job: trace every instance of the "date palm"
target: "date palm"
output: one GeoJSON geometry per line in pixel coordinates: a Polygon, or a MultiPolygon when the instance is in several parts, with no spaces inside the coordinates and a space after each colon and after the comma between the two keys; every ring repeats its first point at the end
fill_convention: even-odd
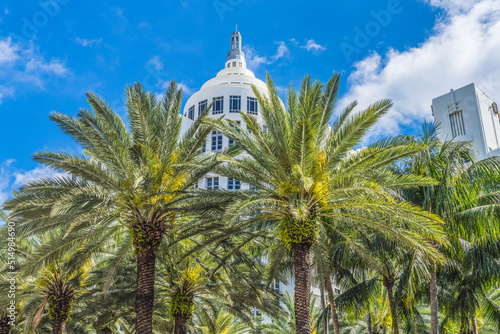
{"type": "MultiPolygon", "coordinates": [[[[369,231],[383,233],[403,243],[414,243],[425,238],[438,239],[441,234],[436,217],[396,198],[396,190],[430,183],[429,179],[412,175],[395,175],[386,168],[390,164],[422,149],[420,145],[403,138],[385,139],[353,152],[378,119],[388,111],[392,104],[389,100],[377,102],[361,112],[353,112],[356,103],[349,105],[331,124],[339,85],[339,75],[334,75],[326,85],[311,81],[310,77],[305,77],[298,95],[293,89],[289,90],[286,110],[279,98],[272,80],[268,77],[269,98],[264,97],[254,88],[264,124],[259,124],[254,116],[240,113],[245,127],[230,120],[212,119],[206,121],[228,137],[234,139],[243,154],[235,158],[222,154],[217,157],[223,162],[217,170],[220,174],[249,184],[257,190],[242,191],[231,195],[232,203],[226,210],[226,221],[245,227],[267,224],[268,228],[274,229],[279,238],[290,250],[293,256],[294,268],[296,331],[302,334],[311,334],[310,304],[310,273],[311,269],[310,248],[316,241],[325,217],[335,220],[342,219],[365,233],[369,231]],[[406,226],[404,231],[395,232],[396,226],[406,226]],[[388,216],[395,219],[381,219],[388,216]]],[[[212,196],[230,197],[225,192],[214,192],[212,196]]]]}
{"type": "MultiPolygon", "coordinates": [[[[425,149],[407,160],[403,168],[405,172],[434,178],[439,183],[407,191],[406,198],[415,204],[421,206],[426,210],[436,213],[446,222],[445,229],[450,239],[455,240],[454,245],[458,248],[458,239],[480,238],[491,234],[498,235],[499,230],[495,223],[495,207],[498,207],[498,188],[494,179],[499,170],[500,160],[494,158],[474,163],[474,152],[469,142],[451,141],[441,142],[437,136],[438,125],[431,123],[424,123],[422,129],[417,137],[417,141],[425,145],[425,149]]],[[[429,266],[430,275],[429,288],[429,296],[431,312],[431,334],[438,334],[439,321],[438,308],[437,263],[431,259],[429,266]]]]}
{"type": "Polygon", "coordinates": [[[171,82],[162,101],[157,99],[153,93],[145,91],[140,84],[128,87],[126,93],[128,126],[105,101],[92,93],[87,94],[88,103],[93,107],[91,111],[83,109],[74,117],[55,112],[49,117],[83,149],[82,155],[63,151],[49,151],[39,152],[34,155],[34,160],[48,167],[69,174],[63,177],[37,180],[22,186],[14,198],[6,203],[6,208],[24,221],[18,232],[31,235],[56,228],[63,228],[68,232],[60,247],[47,254],[45,261],[49,262],[69,249],[84,245],[91,238],[94,242],[94,248],[85,247],[89,253],[99,251],[106,240],[126,234],[131,235],[131,242],[123,245],[122,252],[133,250],[137,260],[137,272],[135,308],[136,314],[136,332],[142,334],[151,334],[154,299],[155,267],[157,253],[166,231],[176,230],[179,224],[176,203],[210,167],[206,163],[209,157],[199,154],[210,129],[201,125],[204,115],[182,137],[180,111],[182,95],[175,82],[171,82]]]}

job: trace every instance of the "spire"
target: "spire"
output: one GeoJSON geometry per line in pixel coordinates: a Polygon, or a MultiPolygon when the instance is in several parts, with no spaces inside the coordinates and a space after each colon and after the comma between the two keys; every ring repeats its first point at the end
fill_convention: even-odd
{"type": "Polygon", "coordinates": [[[237,30],[237,24],[236,26],[236,30],[232,33],[231,38],[231,48],[229,52],[227,57],[227,61],[229,61],[235,59],[239,59],[244,61],[244,54],[242,50],[242,40],[241,35],[237,30]]]}

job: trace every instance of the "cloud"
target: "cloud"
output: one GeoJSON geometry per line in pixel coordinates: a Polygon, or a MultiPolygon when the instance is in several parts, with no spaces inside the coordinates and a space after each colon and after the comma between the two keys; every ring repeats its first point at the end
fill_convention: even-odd
{"type": "Polygon", "coordinates": [[[0,65],[7,63],[10,63],[14,61],[19,58],[18,51],[18,47],[13,44],[10,38],[0,40],[0,65]]]}
{"type": "Polygon", "coordinates": [[[433,98],[448,92],[451,87],[455,89],[474,82],[494,99],[500,100],[500,67],[498,62],[500,51],[500,2],[495,0],[476,0],[471,8],[468,1],[452,0],[426,0],[430,4],[447,10],[445,17],[436,22],[432,35],[417,47],[401,51],[391,49],[384,55],[373,52],[363,60],[354,64],[355,70],[348,76],[348,91],[340,100],[340,107],[344,107],[353,100],[359,100],[361,108],[383,98],[390,98],[394,100],[394,107],[376,126],[371,136],[394,135],[401,133],[402,127],[413,128],[419,127],[422,121],[431,117],[430,105],[433,98]],[[461,6],[459,11],[452,6],[461,6]]]}
{"type": "Polygon", "coordinates": [[[83,46],[86,47],[88,46],[91,47],[95,45],[99,44],[102,42],[102,38],[96,39],[88,39],[77,37],[74,40],[74,42],[83,46]]]}
{"type": "Polygon", "coordinates": [[[159,57],[160,56],[155,56],[149,60],[146,64],[146,67],[151,68],[155,70],[163,70],[163,64],[159,57]]]}
{"type": "Polygon", "coordinates": [[[14,94],[14,88],[3,85],[0,85],[0,104],[1,104],[3,99],[7,97],[12,97],[14,94]]]}
{"type": "Polygon", "coordinates": [[[54,74],[58,76],[63,76],[69,71],[65,66],[60,60],[56,59],[46,63],[43,59],[32,58],[25,66],[25,72],[42,72],[54,74]]]}
{"type": "Polygon", "coordinates": [[[308,51],[316,53],[319,53],[326,50],[328,48],[326,47],[316,43],[314,39],[308,39],[306,45],[300,47],[305,49],[308,51]]]}
{"type": "Polygon", "coordinates": [[[314,39],[310,39],[306,41],[306,44],[302,45],[294,38],[290,39],[290,41],[293,45],[294,47],[298,47],[306,50],[313,53],[314,54],[318,54],[326,50],[327,48],[328,47],[318,44],[314,39]]]}
{"type": "Polygon", "coordinates": [[[12,190],[14,190],[25,183],[33,181],[40,178],[49,178],[66,176],[66,174],[52,170],[44,166],[39,166],[29,170],[23,170],[14,167],[15,161],[14,159],[7,159],[0,163],[0,208],[6,200],[12,196],[12,190]]]}
{"type": "MultiPolygon", "coordinates": [[[[178,82],[178,86],[183,89],[183,95],[192,95],[195,91],[194,89],[190,87],[183,81],[179,83],[178,82]]],[[[164,88],[166,88],[167,85],[168,87],[169,82],[168,82],[164,88]]]]}
{"type": "Polygon", "coordinates": [[[284,41],[277,41],[278,46],[276,52],[273,56],[260,56],[252,46],[247,45],[243,46],[245,54],[245,58],[248,68],[252,70],[255,70],[263,64],[267,64],[268,65],[273,63],[280,59],[289,56],[289,49],[284,41]]]}
{"type": "Polygon", "coordinates": [[[47,61],[40,53],[32,42],[26,44],[14,43],[11,39],[0,36],[0,82],[5,82],[5,84],[0,86],[0,104],[5,97],[13,97],[17,88],[25,90],[34,87],[39,89],[43,89],[48,81],[54,77],[62,77],[69,74],[69,70],[61,59],[55,58],[47,61]]]}
{"type": "Polygon", "coordinates": [[[445,9],[448,13],[455,14],[461,12],[467,11],[473,8],[473,6],[482,0],[423,0],[432,6],[441,8],[445,9]]]}

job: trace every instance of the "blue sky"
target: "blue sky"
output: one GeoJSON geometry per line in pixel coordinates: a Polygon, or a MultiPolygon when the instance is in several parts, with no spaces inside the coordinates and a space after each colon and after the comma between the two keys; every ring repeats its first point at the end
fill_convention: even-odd
{"type": "Polygon", "coordinates": [[[11,189],[34,177],[53,173],[33,163],[30,156],[36,151],[48,149],[79,149],[49,121],[48,114],[54,110],[70,114],[87,107],[84,94],[90,90],[102,96],[121,113],[125,86],[140,80],[150,90],[161,94],[165,83],[175,78],[185,88],[186,98],[223,68],[231,34],[236,23],[241,33],[249,67],[262,79],[268,70],[282,92],[290,84],[297,87],[305,74],[325,82],[335,71],[343,74],[340,107],[357,98],[363,106],[382,98],[392,98],[396,102],[393,110],[375,129],[371,137],[415,132],[422,120],[430,117],[431,98],[474,81],[494,98],[499,97],[500,81],[500,2],[493,0],[393,0],[308,1],[219,0],[149,1],[99,1],[51,0],[31,1],[3,0],[0,8],[0,203],[8,197],[11,189]]]}

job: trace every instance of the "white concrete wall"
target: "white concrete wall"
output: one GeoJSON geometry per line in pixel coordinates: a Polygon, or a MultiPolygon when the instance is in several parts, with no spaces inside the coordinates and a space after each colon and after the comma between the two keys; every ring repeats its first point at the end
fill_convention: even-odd
{"type": "Polygon", "coordinates": [[[432,105],[434,117],[436,121],[440,122],[440,128],[438,131],[438,135],[441,140],[453,140],[470,141],[477,152],[477,158],[482,159],[500,153],[500,125],[498,117],[494,114],[491,108],[492,100],[483,92],[473,84],[468,85],[436,98],[432,100],[432,105]],[[450,121],[450,107],[454,108],[456,105],[462,112],[466,134],[453,138],[450,121]]]}

